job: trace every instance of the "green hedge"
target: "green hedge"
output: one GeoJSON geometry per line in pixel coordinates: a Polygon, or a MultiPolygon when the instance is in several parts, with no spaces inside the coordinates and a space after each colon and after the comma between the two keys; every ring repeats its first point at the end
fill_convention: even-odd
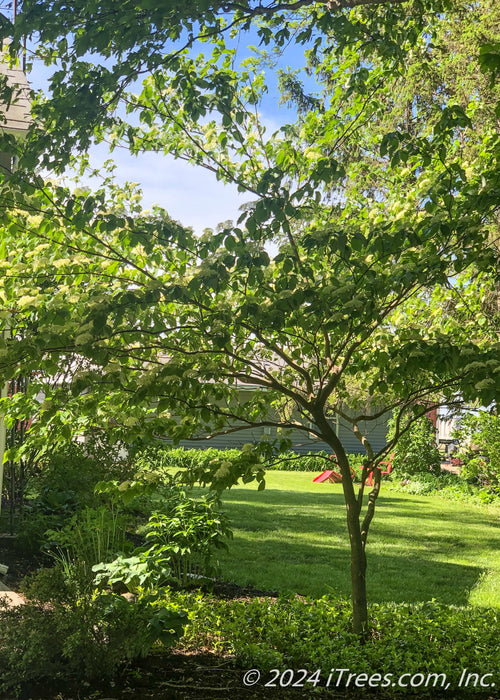
{"type": "MultiPolygon", "coordinates": [[[[320,472],[329,469],[336,469],[334,461],[329,458],[333,455],[326,452],[321,451],[319,452],[310,452],[304,455],[298,455],[293,452],[289,452],[285,453],[272,462],[265,466],[266,469],[274,469],[288,471],[320,472]]],[[[361,470],[364,456],[361,454],[350,454],[348,456],[350,465],[356,470],[361,470]]]]}
{"type": "MultiPolygon", "coordinates": [[[[228,461],[235,460],[240,454],[240,450],[236,449],[220,450],[214,448],[198,449],[171,448],[167,446],[155,446],[146,450],[137,458],[136,463],[138,467],[151,471],[161,472],[175,468],[188,469],[198,467],[207,467],[213,460],[228,461]]],[[[298,455],[294,452],[288,452],[276,457],[276,459],[263,465],[264,469],[272,470],[319,472],[336,467],[330,459],[330,453],[321,452],[310,452],[304,455],[298,455]]],[[[360,454],[349,454],[349,463],[357,472],[361,469],[364,456],[360,454]]]]}
{"type": "Polygon", "coordinates": [[[174,468],[187,469],[198,467],[207,467],[212,460],[230,461],[235,459],[240,455],[241,451],[237,449],[219,450],[215,448],[199,449],[172,448],[167,445],[156,445],[146,449],[136,457],[136,466],[140,469],[162,473],[174,468]]]}
{"type": "MultiPolygon", "coordinates": [[[[447,473],[434,474],[430,472],[414,474],[409,474],[403,471],[393,471],[391,476],[383,477],[392,481],[393,488],[419,495],[436,493],[448,499],[480,503],[486,503],[498,500],[498,492],[468,483],[466,479],[456,475],[447,473]]],[[[160,475],[176,469],[193,469],[202,468],[208,470],[210,464],[235,461],[240,457],[241,451],[237,449],[221,450],[211,448],[202,450],[177,448],[161,445],[144,451],[136,461],[136,465],[146,471],[150,471],[160,475]]],[[[319,473],[327,469],[335,469],[335,465],[327,452],[313,452],[303,455],[298,455],[292,451],[278,456],[274,461],[262,464],[265,470],[302,471],[319,473]]],[[[355,481],[360,481],[364,454],[348,454],[350,464],[355,472],[355,481]]]]}

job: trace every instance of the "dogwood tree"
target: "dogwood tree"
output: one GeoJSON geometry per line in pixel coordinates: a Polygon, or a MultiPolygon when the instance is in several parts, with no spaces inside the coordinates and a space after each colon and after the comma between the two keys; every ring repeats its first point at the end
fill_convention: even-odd
{"type": "MultiPolygon", "coordinates": [[[[198,477],[218,488],[264,476],[258,455],[287,447],[286,431],[293,429],[318,437],[334,451],[341,474],[350,546],[354,629],[361,634],[367,627],[366,542],[381,484],[377,463],[414,419],[436,406],[478,399],[487,404],[496,397],[500,380],[497,336],[482,302],[494,289],[497,252],[492,242],[498,198],[498,140],[492,120],[474,124],[475,106],[435,100],[417,129],[388,123],[392,109],[400,109],[396,93],[410,59],[431,60],[429,34],[438,32],[441,14],[428,22],[416,6],[384,3],[380,9],[344,11],[343,4],[298,2],[268,6],[226,3],[187,11],[170,2],[155,11],[124,6],[124,25],[102,22],[108,9],[26,2],[19,30],[39,29],[46,60],[62,64],[53,77],[51,99],[38,105],[30,146],[20,153],[19,168],[2,186],[3,271],[0,290],[4,304],[0,367],[4,376],[33,373],[32,395],[45,388],[39,430],[44,439],[77,423],[79,431],[109,418],[118,434],[130,440],[165,435],[176,441],[267,426],[278,433],[256,456],[233,465],[220,465],[198,477]],[[210,170],[249,195],[239,220],[197,237],[158,208],[145,214],[130,191],[107,179],[97,189],[72,190],[42,178],[39,165],[59,171],[71,161],[74,147],[85,149],[94,138],[141,153],[151,150],[170,154],[210,170]],[[254,22],[259,40],[281,49],[289,40],[308,45],[306,78],[285,70],[280,77],[283,97],[295,107],[296,117],[273,134],[266,134],[258,107],[267,84],[260,59],[247,58],[237,67],[238,52],[225,37],[228,27],[247,28],[254,22]],[[349,425],[367,454],[360,487],[354,489],[347,452],[334,427],[338,416],[349,425]],[[398,414],[393,439],[378,453],[370,444],[369,425],[391,409],[398,414]],[[86,59],[89,51],[113,60],[97,68],[86,59]],[[206,49],[197,57],[190,49],[201,38],[206,49]],[[366,479],[374,471],[374,486],[367,490],[366,479]],[[133,15],[139,27],[126,30],[133,15]]],[[[18,414],[33,410],[28,398],[17,398],[18,414]]],[[[495,47],[482,53],[495,63],[495,47]]]]}

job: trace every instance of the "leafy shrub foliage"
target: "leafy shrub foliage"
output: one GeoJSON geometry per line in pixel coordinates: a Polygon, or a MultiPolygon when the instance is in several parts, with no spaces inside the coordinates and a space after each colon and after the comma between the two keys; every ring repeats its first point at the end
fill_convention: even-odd
{"type": "Polygon", "coordinates": [[[425,495],[436,494],[445,499],[480,504],[491,503],[497,500],[498,495],[492,491],[470,483],[459,475],[443,472],[439,476],[432,474],[419,473],[401,480],[393,480],[392,485],[393,489],[416,495],[425,495]]]}
{"type": "Polygon", "coordinates": [[[22,692],[24,686],[62,678],[66,681],[100,680],[113,678],[121,664],[127,660],[146,655],[157,641],[169,647],[180,637],[187,622],[187,614],[178,605],[144,596],[132,604],[121,596],[106,592],[83,595],[74,588],[59,568],[43,569],[26,584],[25,593],[31,598],[26,604],[15,608],[0,609],[0,691],[22,692]]]}
{"type": "MultiPolygon", "coordinates": [[[[372,606],[370,611],[371,633],[363,645],[351,631],[350,602],[327,597],[317,600],[297,597],[226,602],[213,600],[199,604],[183,642],[188,647],[205,644],[235,655],[242,667],[263,669],[278,668],[330,669],[334,658],[336,668],[348,668],[352,673],[392,674],[394,681],[403,673],[445,673],[452,687],[456,687],[463,667],[481,675],[498,668],[500,652],[496,639],[500,617],[499,610],[447,606],[433,601],[411,605],[388,603],[372,606]]],[[[415,691],[418,696],[435,696],[437,690],[432,685],[428,688],[420,687],[415,691]]],[[[394,694],[400,696],[403,689],[395,688],[394,694]]],[[[391,689],[385,689],[386,697],[391,697],[391,689]]]]}
{"type": "Polygon", "coordinates": [[[94,494],[94,488],[97,482],[119,476],[123,480],[129,473],[131,468],[128,460],[119,456],[116,451],[100,443],[92,442],[88,444],[69,443],[62,452],[48,453],[42,458],[35,473],[30,476],[26,489],[26,500],[23,507],[23,514],[18,533],[19,540],[23,547],[36,551],[43,544],[45,531],[59,529],[77,512],[89,506],[97,505],[98,501],[94,494]]]}
{"type": "Polygon", "coordinates": [[[214,493],[195,498],[189,496],[180,486],[172,485],[166,492],[162,510],[153,512],[144,528],[146,544],[135,549],[129,557],[117,557],[112,562],[99,564],[93,568],[97,575],[96,582],[100,585],[123,583],[130,591],[140,587],[160,586],[173,579],[178,585],[185,586],[190,582],[192,573],[208,575],[214,573],[216,568],[213,563],[214,549],[227,547],[226,538],[232,536],[227,516],[220,510],[220,503],[214,493]]]}
{"type": "Polygon", "coordinates": [[[476,415],[470,414],[464,417],[461,426],[456,433],[461,445],[458,455],[464,463],[461,472],[463,477],[474,480],[484,486],[500,494],[500,417],[482,410],[476,415]]]}
{"type": "Polygon", "coordinates": [[[131,468],[130,461],[110,445],[93,442],[83,443],[68,442],[63,450],[46,454],[39,463],[38,471],[30,480],[27,486],[27,494],[39,500],[40,504],[47,503],[50,508],[55,494],[67,494],[67,500],[71,500],[75,507],[89,505],[93,500],[94,485],[100,480],[117,477],[126,478],[131,468]]]}
{"type": "Polygon", "coordinates": [[[227,547],[226,538],[232,535],[227,516],[221,512],[219,500],[212,494],[196,499],[188,497],[184,490],[177,488],[172,488],[163,512],[154,512],[147,523],[146,537],[151,553],[167,556],[174,575],[181,585],[185,585],[192,565],[198,563],[206,574],[214,573],[211,562],[214,549],[227,547]]]}
{"type": "MultiPolygon", "coordinates": [[[[144,451],[138,458],[136,463],[139,468],[165,474],[177,468],[188,470],[208,470],[215,464],[229,464],[241,458],[242,451],[237,449],[219,450],[214,448],[204,449],[196,449],[170,448],[166,446],[155,446],[144,451]]],[[[265,470],[301,471],[318,472],[335,467],[331,454],[323,451],[312,452],[302,455],[289,451],[273,458],[262,462],[261,467],[265,470]]],[[[350,465],[355,469],[356,473],[361,472],[364,454],[349,454],[350,465]]]]}
{"type": "Polygon", "coordinates": [[[267,449],[264,444],[254,445],[249,443],[240,449],[222,450],[211,448],[202,450],[198,449],[185,450],[181,448],[174,449],[166,445],[156,445],[148,448],[139,455],[135,462],[136,469],[143,475],[152,472],[157,475],[164,475],[167,483],[171,481],[173,471],[177,481],[191,486],[197,484],[204,486],[209,485],[212,490],[219,492],[236,484],[241,479],[244,484],[257,479],[261,491],[264,487],[264,459],[262,450],[267,449]]]}
{"type": "MultiPolygon", "coordinates": [[[[420,473],[430,473],[439,475],[441,457],[436,444],[435,428],[429,418],[423,416],[414,422],[399,438],[394,451],[393,467],[399,475],[412,475],[420,473]]],[[[394,416],[389,423],[388,439],[392,439],[395,433],[396,421],[394,416]]]]}

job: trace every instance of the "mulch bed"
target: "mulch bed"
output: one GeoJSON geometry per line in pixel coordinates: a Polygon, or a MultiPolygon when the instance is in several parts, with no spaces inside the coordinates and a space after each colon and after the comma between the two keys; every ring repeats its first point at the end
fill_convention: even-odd
{"type": "MultiPolygon", "coordinates": [[[[235,667],[233,660],[205,652],[189,654],[174,651],[169,654],[151,655],[127,667],[115,683],[104,686],[94,683],[71,684],[44,686],[25,685],[20,696],[16,698],[2,698],[2,700],[196,700],[267,700],[271,697],[277,700],[288,698],[292,700],[304,697],[305,691],[268,689],[263,687],[245,688],[242,681],[244,670],[235,667]]],[[[335,694],[327,697],[342,697],[335,694]]]]}
{"type": "Polygon", "coordinates": [[[0,580],[13,590],[18,591],[21,582],[26,576],[40,567],[49,565],[49,561],[40,554],[27,552],[22,549],[15,538],[4,534],[0,534],[0,564],[8,566],[8,573],[4,576],[0,576],[0,580]]]}

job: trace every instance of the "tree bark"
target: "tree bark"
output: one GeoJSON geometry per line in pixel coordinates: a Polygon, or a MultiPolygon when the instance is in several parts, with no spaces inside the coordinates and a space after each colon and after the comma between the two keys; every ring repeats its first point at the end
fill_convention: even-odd
{"type": "Polygon", "coordinates": [[[361,531],[360,514],[361,509],[356,497],[350,471],[348,459],[344,449],[334,430],[325,416],[322,414],[314,416],[316,424],[323,434],[323,439],[335,452],[342,477],[342,483],[346,508],[347,522],[350,544],[351,584],[352,606],[352,617],[353,631],[360,636],[366,635],[368,624],[368,618],[366,584],[366,570],[367,566],[365,548],[361,531]]]}
{"type": "Polygon", "coordinates": [[[366,570],[367,566],[365,548],[365,544],[362,537],[360,519],[360,508],[355,494],[347,457],[341,445],[340,452],[336,451],[338,464],[341,469],[344,495],[346,506],[347,521],[350,544],[351,590],[352,597],[353,630],[356,634],[363,635],[367,632],[368,620],[366,584],[366,570]]]}
{"type": "MultiPolygon", "coordinates": [[[[352,538],[350,533],[351,545],[351,579],[353,627],[353,631],[360,636],[364,636],[367,632],[368,622],[367,598],[366,587],[366,566],[367,566],[365,549],[360,537],[356,533],[352,538]]],[[[359,531],[359,516],[358,522],[353,524],[353,532],[359,531]]]]}

